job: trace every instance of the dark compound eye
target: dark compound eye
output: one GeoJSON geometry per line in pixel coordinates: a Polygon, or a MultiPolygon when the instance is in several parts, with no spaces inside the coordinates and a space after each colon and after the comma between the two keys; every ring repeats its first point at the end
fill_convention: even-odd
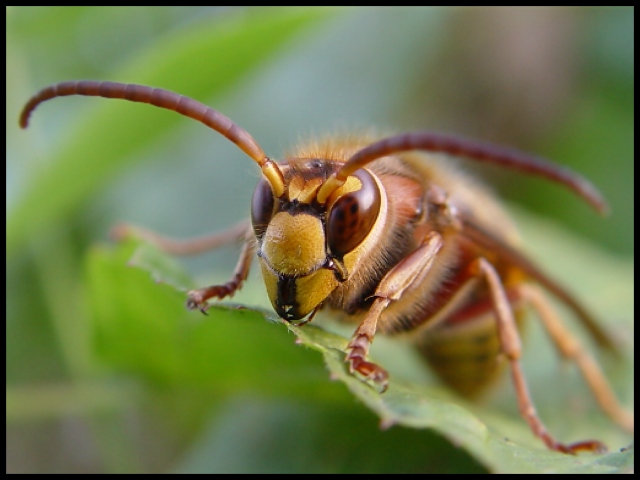
{"type": "Polygon", "coordinates": [[[264,233],[273,215],[274,205],[274,195],[268,182],[263,177],[257,185],[253,193],[251,209],[251,218],[254,231],[257,237],[261,237],[264,233]]]}
{"type": "Polygon", "coordinates": [[[327,240],[330,252],[337,257],[340,258],[358,246],[368,234],[376,221],[381,203],[379,190],[376,183],[368,172],[364,170],[359,170],[353,174],[360,179],[362,185],[360,189],[346,194],[336,200],[330,210],[327,222],[327,240]]]}

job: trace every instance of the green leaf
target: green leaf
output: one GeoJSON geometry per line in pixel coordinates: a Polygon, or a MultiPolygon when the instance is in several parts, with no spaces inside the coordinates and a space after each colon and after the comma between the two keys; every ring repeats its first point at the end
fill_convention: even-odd
{"type": "MultiPolygon", "coordinates": [[[[332,392],[323,388],[326,376],[310,351],[293,346],[295,337],[282,328],[274,328],[274,320],[265,323],[266,313],[236,305],[219,305],[211,308],[206,316],[199,312],[186,310],[184,293],[165,283],[166,278],[176,279],[174,264],[169,260],[154,264],[152,269],[146,271],[131,265],[142,257],[140,248],[146,250],[154,248],[148,245],[139,246],[133,241],[117,247],[97,246],[90,251],[87,258],[87,279],[92,316],[96,353],[102,362],[122,371],[136,374],[156,384],[206,389],[220,393],[242,390],[258,390],[264,392],[294,392],[300,395],[333,396],[332,392]],[[163,265],[171,265],[166,271],[162,271],[163,265]]],[[[149,263],[137,263],[146,268],[149,263]]]]}
{"type": "MultiPolygon", "coordinates": [[[[137,152],[156,141],[185,119],[172,112],[163,112],[139,105],[124,107],[122,102],[93,102],[91,108],[75,126],[69,126],[69,133],[61,143],[47,155],[47,166],[38,171],[7,218],[7,252],[11,252],[36,231],[56,222],[80,206],[84,200],[110,180],[118,171],[144,159],[137,152]]],[[[110,78],[166,88],[205,101],[213,96],[221,94],[257,68],[310,25],[326,17],[331,10],[317,9],[256,9],[240,14],[232,13],[204,20],[156,42],[147,50],[134,57],[128,66],[114,73],[110,78]]]]}
{"type": "MultiPolygon", "coordinates": [[[[148,274],[160,280],[174,277],[173,266],[163,273],[161,263],[154,263],[153,272],[124,267],[136,247],[128,244],[115,250],[96,248],[89,257],[88,270],[96,322],[96,334],[101,358],[111,365],[163,383],[200,386],[223,392],[253,391],[294,395],[290,398],[341,399],[335,383],[328,382],[329,377],[345,385],[355,398],[380,418],[381,425],[434,430],[456,446],[465,450],[492,472],[549,473],[605,473],[630,471],[633,467],[633,448],[624,448],[632,439],[605,418],[595,405],[590,393],[577,376],[557,371],[557,361],[547,340],[535,324],[525,346],[525,370],[539,413],[552,433],[567,442],[593,438],[603,441],[613,450],[610,454],[570,456],[547,450],[533,435],[518,413],[509,382],[497,390],[498,398],[489,404],[473,404],[456,397],[439,386],[417,381],[424,366],[407,354],[408,344],[376,336],[372,357],[391,372],[390,387],[384,395],[347,371],[343,360],[350,329],[344,336],[310,324],[303,327],[288,326],[300,343],[322,354],[328,373],[320,371],[316,357],[294,346],[292,338],[280,322],[274,323],[272,314],[225,304],[212,307],[207,318],[183,309],[184,296],[165,285],[153,285],[148,274]]],[[[558,258],[552,273],[557,269],[582,284],[591,302],[607,310],[614,319],[624,319],[613,331],[627,335],[632,315],[627,306],[632,304],[633,265],[600,252],[546,222],[527,217],[521,224],[525,236],[544,258],[558,258]],[[599,276],[582,279],[577,272],[584,271],[584,258],[599,276]]],[[[609,378],[626,405],[633,392],[633,364],[622,362],[609,378]]],[[[217,467],[212,464],[203,465],[196,455],[183,466],[186,471],[217,467]]],[[[346,464],[333,466],[338,471],[348,471],[346,464]]]]}
{"type": "Polygon", "coordinates": [[[147,271],[156,283],[162,283],[171,286],[180,291],[186,291],[195,288],[192,281],[175,259],[164,254],[154,245],[146,243],[139,244],[132,242],[131,244],[134,252],[128,262],[128,265],[147,271]]]}
{"type": "Polygon", "coordinates": [[[421,429],[427,428],[436,430],[453,444],[465,449],[490,470],[497,473],[531,473],[572,472],[609,473],[628,469],[633,460],[633,451],[604,455],[583,455],[575,457],[546,450],[541,443],[529,442],[525,445],[514,442],[503,436],[502,431],[510,432],[513,437],[526,438],[526,427],[521,417],[501,418],[497,413],[468,405],[463,401],[435,389],[392,379],[388,390],[383,394],[349,373],[344,365],[344,350],[347,340],[316,328],[300,328],[290,327],[299,337],[302,343],[322,352],[327,366],[333,378],[342,381],[359,400],[378,415],[384,427],[396,425],[421,429]]]}
{"type": "Polygon", "coordinates": [[[422,430],[398,428],[382,430],[369,412],[352,402],[325,404],[288,398],[275,400],[256,397],[234,396],[223,405],[218,415],[209,421],[195,444],[172,470],[179,473],[398,473],[487,473],[485,469],[464,451],[443,440],[438,434],[422,430]]]}

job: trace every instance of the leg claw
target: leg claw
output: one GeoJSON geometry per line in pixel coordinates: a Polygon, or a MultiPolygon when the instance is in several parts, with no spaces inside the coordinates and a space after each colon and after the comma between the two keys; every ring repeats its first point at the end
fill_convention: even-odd
{"type": "Polygon", "coordinates": [[[352,374],[356,372],[375,385],[380,389],[380,393],[384,393],[388,387],[388,374],[386,370],[376,364],[365,360],[366,354],[366,348],[362,346],[363,338],[358,337],[351,342],[347,348],[352,351],[346,357],[345,361],[349,364],[349,370],[352,374]]]}
{"type": "Polygon", "coordinates": [[[367,380],[372,382],[376,387],[380,389],[380,393],[384,393],[388,387],[388,374],[386,370],[373,363],[365,361],[361,361],[354,366],[352,362],[350,369],[354,370],[364,377],[367,380]]]}
{"type": "Polygon", "coordinates": [[[583,451],[595,453],[606,453],[608,450],[606,446],[602,443],[598,441],[592,440],[588,440],[567,445],[561,444],[557,449],[562,452],[575,455],[576,454],[583,451]]]}
{"type": "Polygon", "coordinates": [[[207,315],[205,311],[209,308],[209,304],[204,300],[202,295],[200,291],[195,290],[188,292],[187,297],[186,306],[189,310],[193,310],[197,309],[201,311],[203,314],[207,315]]]}

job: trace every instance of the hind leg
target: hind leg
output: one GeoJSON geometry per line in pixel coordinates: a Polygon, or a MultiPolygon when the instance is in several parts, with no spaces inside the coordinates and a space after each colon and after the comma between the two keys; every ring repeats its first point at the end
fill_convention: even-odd
{"type": "Polygon", "coordinates": [[[507,359],[518,402],[519,409],[522,416],[528,423],[533,433],[543,441],[548,448],[561,452],[573,454],[583,450],[598,452],[606,450],[605,446],[598,441],[590,440],[569,444],[564,444],[556,440],[547,430],[537,413],[524,376],[519,359],[521,355],[521,343],[515,319],[505,289],[499,276],[492,264],[483,258],[479,258],[472,266],[478,276],[486,281],[489,288],[496,316],[496,320],[502,353],[507,359]]]}
{"type": "Polygon", "coordinates": [[[634,430],[634,416],[620,405],[608,381],[596,361],[574,336],[567,330],[549,303],[541,289],[533,285],[524,285],[519,288],[522,299],[533,307],[539,315],[546,331],[561,355],[565,358],[575,363],[600,407],[611,419],[623,428],[631,432],[634,430]]]}

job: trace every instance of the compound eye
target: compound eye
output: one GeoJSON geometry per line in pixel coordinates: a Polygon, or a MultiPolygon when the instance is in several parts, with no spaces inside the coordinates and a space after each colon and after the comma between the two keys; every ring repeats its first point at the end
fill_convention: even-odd
{"type": "Polygon", "coordinates": [[[327,222],[327,240],[330,252],[337,257],[340,258],[358,246],[368,234],[376,221],[380,207],[380,194],[377,184],[368,172],[364,170],[359,170],[353,174],[361,181],[361,187],[338,198],[331,207],[327,222]]]}
{"type": "Polygon", "coordinates": [[[251,209],[251,219],[255,235],[259,238],[263,235],[273,215],[274,205],[274,195],[270,185],[263,177],[257,185],[253,193],[251,209]]]}

